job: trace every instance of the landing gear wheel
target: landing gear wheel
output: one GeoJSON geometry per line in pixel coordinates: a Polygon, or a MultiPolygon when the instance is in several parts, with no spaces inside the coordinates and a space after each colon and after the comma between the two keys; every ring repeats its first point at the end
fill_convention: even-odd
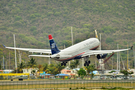
{"type": "Polygon", "coordinates": [[[87,62],[90,64],[90,61],[87,62]]]}
{"type": "Polygon", "coordinates": [[[84,66],[86,66],[86,63],[84,63],[84,66]]]}
{"type": "Polygon", "coordinates": [[[63,63],[61,63],[61,66],[63,66],[63,63]]]}
{"type": "Polygon", "coordinates": [[[89,63],[87,63],[87,66],[89,66],[89,63]]]}
{"type": "Polygon", "coordinates": [[[66,65],[66,63],[62,63],[64,64],[65,67],[66,65]]]}
{"type": "Polygon", "coordinates": [[[64,66],[62,65],[66,66],[66,62],[61,62],[61,66],[64,66]]]}

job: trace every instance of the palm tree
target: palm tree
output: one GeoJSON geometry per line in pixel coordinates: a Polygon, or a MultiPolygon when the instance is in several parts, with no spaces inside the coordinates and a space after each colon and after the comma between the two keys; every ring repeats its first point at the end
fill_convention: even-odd
{"type": "Polygon", "coordinates": [[[31,58],[29,62],[28,61],[28,66],[34,68],[32,67],[36,67],[36,63],[37,64],[34,58],[31,58]]]}
{"type": "Polygon", "coordinates": [[[70,65],[71,70],[72,69],[76,67],[75,62],[73,60],[70,65]]]}
{"type": "Polygon", "coordinates": [[[16,69],[12,72],[15,73],[15,72],[22,73],[23,72],[22,69],[25,68],[25,64],[22,62],[21,62],[18,67],[16,71],[16,69]]]}
{"type": "Polygon", "coordinates": [[[76,69],[79,64],[79,60],[75,60],[75,65],[76,69]]]}
{"type": "Polygon", "coordinates": [[[20,72],[23,72],[22,69],[25,68],[25,65],[22,61],[18,68],[19,73],[20,72]]]}
{"type": "Polygon", "coordinates": [[[47,71],[48,65],[46,62],[43,66],[43,71],[47,71]]]}
{"type": "Polygon", "coordinates": [[[61,64],[59,62],[56,66],[57,70],[58,68],[58,72],[59,74],[61,70],[65,68],[65,66],[61,66],[61,64]]]}
{"type": "Polygon", "coordinates": [[[70,65],[70,67],[71,69],[76,68],[77,68],[77,67],[79,64],[79,60],[74,60],[76,61],[72,61],[70,65]]]}
{"type": "Polygon", "coordinates": [[[42,67],[43,66],[39,64],[38,66],[39,70],[39,74],[40,72],[40,71],[42,67]]]}
{"type": "Polygon", "coordinates": [[[88,75],[91,71],[91,77],[92,79],[94,75],[93,72],[95,70],[95,66],[93,65],[88,65],[90,66],[86,66],[87,71],[88,75]]]}

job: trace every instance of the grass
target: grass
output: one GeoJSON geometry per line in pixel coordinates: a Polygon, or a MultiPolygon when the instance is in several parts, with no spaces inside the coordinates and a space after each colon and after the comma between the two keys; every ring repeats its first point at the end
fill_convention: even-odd
{"type": "Polygon", "coordinates": [[[39,85],[41,84],[35,85],[27,85],[29,84],[23,85],[12,85],[4,86],[0,86],[0,90],[10,90],[14,89],[12,90],[17,89],[31,89],[46,88],[79,88],[77,89],[84,87],[82,88],[87,88],[85,89],[90,88],[100,88],[102,89],[111,88],[108,90],[112,90],[116,89],[121,90],[117,88],[120,87],[122,87],[127,88],[135,86],[135,83],[115,83],[109,82],[111,83],[87,83],[81,84],[83,83],[79,84],[81,83],[71,84],[72,83],[68,84],[47,84],[39,85]]]}

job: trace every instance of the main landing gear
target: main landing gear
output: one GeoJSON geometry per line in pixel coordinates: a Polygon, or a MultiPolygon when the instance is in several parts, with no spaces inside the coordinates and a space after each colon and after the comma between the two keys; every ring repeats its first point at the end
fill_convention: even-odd
{"type": "Polygon", "coordinates": [[[65,67],[67,62],[61,62],[61,66],[63,66],[64,65],[65,67]]]}
{"type": "Polygon", "coordinates": [[[87,59],[89,59],[89,57],[85,57],[84,59],[85,61],[84,66],[89,66],[90,62],[91,61],[87,59]]]}

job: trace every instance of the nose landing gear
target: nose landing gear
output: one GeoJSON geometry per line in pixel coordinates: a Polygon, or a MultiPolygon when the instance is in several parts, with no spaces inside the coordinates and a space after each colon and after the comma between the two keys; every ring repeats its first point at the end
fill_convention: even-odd
{"type": "Polygon", "coordinates": [[[62,67],[64,65],[65,67],[67,62],[62,62],[61,65],[62,67]]]}
{"type": "Polygon", "coordinates": [[[85,61],[84,66],[89,66],[90,62],[91,61],[85,61]]]}
{"type": "Polygon", "coordinates": [[[84,66],[89,66],[90,62],[90,60],[87,60],[90,58],[88,56],[84,58],[85,61],[84,66]]]}

